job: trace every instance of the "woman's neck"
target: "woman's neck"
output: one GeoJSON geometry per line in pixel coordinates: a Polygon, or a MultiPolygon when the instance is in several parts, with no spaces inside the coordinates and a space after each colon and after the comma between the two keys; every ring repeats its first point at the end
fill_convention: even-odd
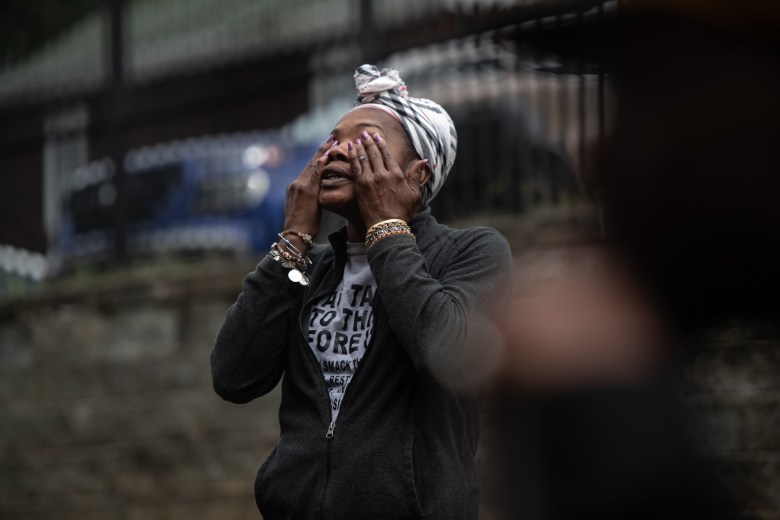
{"type": "Polygon", "coordinates": [[[367,230],[365,224],[361,221],[355,222],[351,220],[347,220],[347,238],[349,242],[364,242],[367,230]]]}

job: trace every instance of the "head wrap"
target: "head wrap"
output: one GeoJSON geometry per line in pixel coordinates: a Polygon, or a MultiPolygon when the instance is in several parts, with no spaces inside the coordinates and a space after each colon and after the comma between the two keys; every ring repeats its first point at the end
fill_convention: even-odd
{"type": "Polygon", "coordinates": [[[408,135],[415,150],[421,159],[427,159],[431,169],[431,179],[423,186],[422,199],[424,207],[437,194],[449,173],[456,156],[457,142],[457,134],[451,118],[441,106],[428,99],[408,97],[406,86],[396,69],[379,69],[375,66],[366,64],[357,68],[354,75],[356,85],[358,92],[358,108],[365,106],[382,109],[399,121],[408,135]]]}

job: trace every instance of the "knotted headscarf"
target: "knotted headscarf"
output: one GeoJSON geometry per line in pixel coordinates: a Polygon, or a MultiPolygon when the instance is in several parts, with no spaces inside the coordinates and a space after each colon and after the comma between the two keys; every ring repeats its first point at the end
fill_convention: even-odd
{"type": "Polygon", "coordinates": [[[455,159],[457,147],[457,134],[451,118],[441,106],[428,99],[408,97],[406,86],[396,69],[379,69],[375,66],[366,64],[357,68],[354,75],[356,85],[358,92],[358,107],[365,106],[382,109],[399,121],[408,135],[415,150],[421,159],[427,159],[431,169],[431,178],[422,188],[422,202],[425,207],[439,191],[451,169],[455,159]]]}

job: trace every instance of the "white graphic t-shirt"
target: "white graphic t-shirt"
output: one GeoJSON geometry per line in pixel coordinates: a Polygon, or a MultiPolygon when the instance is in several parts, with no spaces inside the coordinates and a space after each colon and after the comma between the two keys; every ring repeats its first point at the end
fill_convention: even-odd
{"type": "Polygon", "coordinates": [[[345,391],[363,356],[371,337],[373,322],[373,311],[372,306],[376,285],[368,263],[364,244],[348,242],[347,247],[347,258],[343,278],[336,290],[315,303],[312,307],[308,322],[308,341],[320,365],[329,393],[331,405],[331,420],[335,421],[338,414],[345,391]]]}

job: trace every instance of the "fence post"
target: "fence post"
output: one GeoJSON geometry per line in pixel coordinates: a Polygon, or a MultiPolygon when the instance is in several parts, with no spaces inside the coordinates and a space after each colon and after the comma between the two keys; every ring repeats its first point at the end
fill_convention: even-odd
{"type": "Polygon", "coordinates": [[[360,43],[362,51],[362,56],[363,63],[374,63],[379,56],[374,19],[373,6],[373,0],[359,0],[360,26],[360,43]]]}
{"type": "Polygon", "coordinates": [[[123,158],[124,152],[123,141],[122,114],[124,106],[124,59],[123,0],[105,0],[106,10],[108,77],[106,96],[108,117],[107,122],[107,149],[113,163],[114,169],[113,183],[115,190],[115,199],[113,209],[114,251],[114,259],[121,262],[127,259],[127,206],[126,177],[123,158]]]}

